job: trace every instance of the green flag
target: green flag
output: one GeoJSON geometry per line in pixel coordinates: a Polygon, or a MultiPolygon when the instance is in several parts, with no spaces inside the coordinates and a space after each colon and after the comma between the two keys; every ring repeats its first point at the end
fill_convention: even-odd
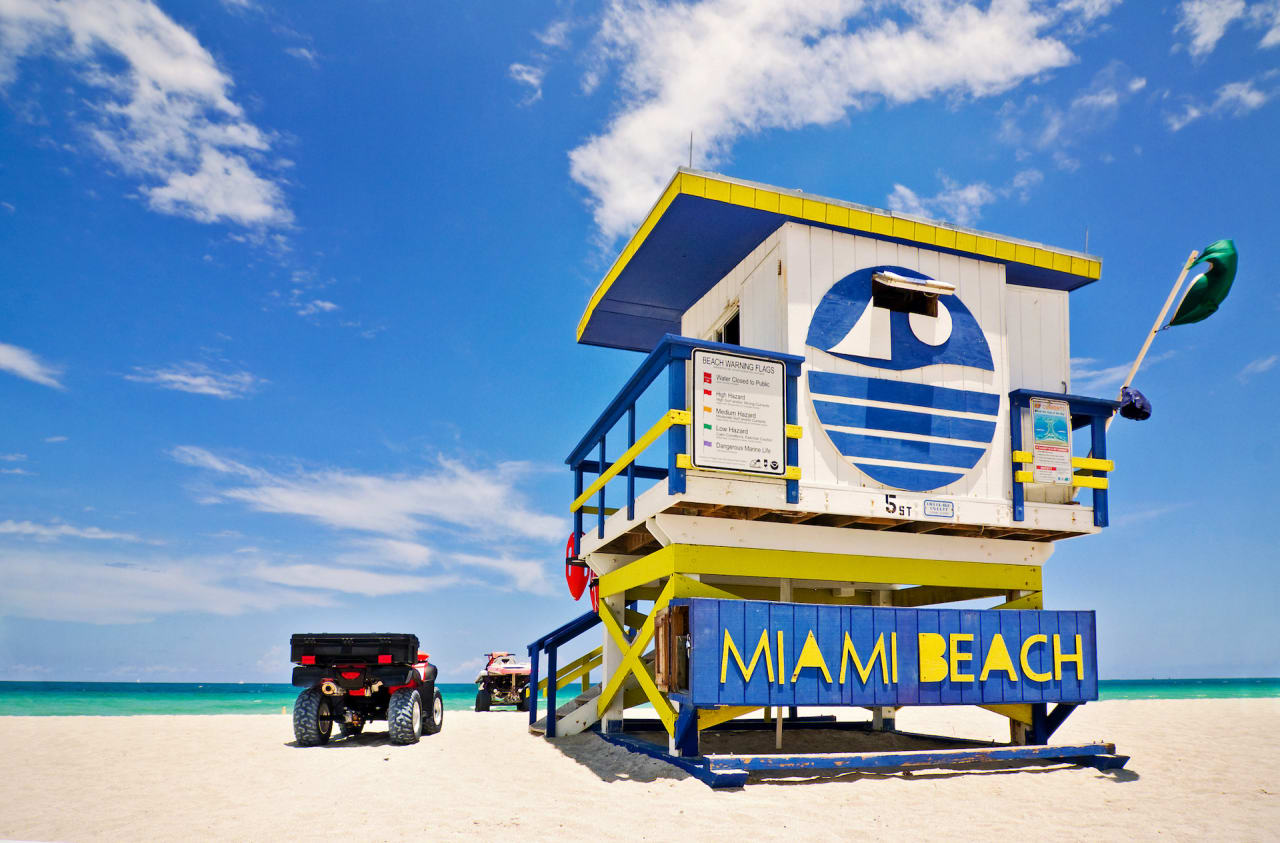
{"type": "Polygon", "coordinates": [[[1214,313],[1228,294],[1236,274],[1238,256],[1233,240],[1223,239],[1215,242],[1203,249],[1197,258],[1197,262],[1209,261],[1210,268],[1193,280],[1190,287],[1169,326],[1189,324],[1201,321],[1214,313]]]}

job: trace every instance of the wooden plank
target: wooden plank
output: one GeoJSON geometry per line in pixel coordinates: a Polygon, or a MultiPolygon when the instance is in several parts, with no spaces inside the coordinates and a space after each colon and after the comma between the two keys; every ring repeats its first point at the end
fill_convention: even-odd
{"type": "Polygon", "coordinates": [[[1056,746],[1041,745],[940,750],[919,750],[896,752],[783,754],[771,755],[705,755],[712,770],[745,770],[750,771],[787,770],[914,768],[1001,761],[1044,760],[1071,761],[1115,754],[1115,744],[1096,743],[1076,745],[1056,746]]]}

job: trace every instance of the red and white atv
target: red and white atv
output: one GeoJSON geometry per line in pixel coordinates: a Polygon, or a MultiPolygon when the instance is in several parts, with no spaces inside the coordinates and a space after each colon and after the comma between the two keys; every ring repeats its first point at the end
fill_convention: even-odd
{"type": "Polygon", "coordinates": [[[513,705],[520,711],[528,711],[530,693],[535,692],[529,685],[531,668],[529,662],[520,662],[509,652],[485,653],[488,660],[486,667],[479,672],[475,680],[478,689],[475,704],[475,711],[489,711],[493,705],[513,705]]]}

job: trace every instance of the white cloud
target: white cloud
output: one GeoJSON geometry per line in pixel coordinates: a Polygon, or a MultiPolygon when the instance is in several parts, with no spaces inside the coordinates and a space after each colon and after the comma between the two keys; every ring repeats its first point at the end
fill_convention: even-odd
{"type": "Polygon", "coordinates": [[[1060,37],[1081,22],[1110,10],[1110,2],[1076,2],[1054,7],[1013,0],[982,7],[945,0],[917,0],[896,5],[839,0],[817,3],[807,0],[751,5],[732,0],[670,5],[644,0],[615,0],[606,9],[596,40],[597,65],[588,72],[588,89],[613,65],[620,70],[618,110],[605,129],[569,153],[572,178],[588,190],[598,230],[609,240],[628,231],[645,214],[676,167],[685,162],[690,131],[694,135],[699,166],[714,166],[727,160],[737,139],[769,129],[791,129],[837,122],[849,112],[868,109],[879,103],[900,104],[943,95],[980,97],[997,94],[1076,59],[1060,37]]]}
{"type": "Polygon", "coordinates": [[[58,379],[62,373],[61,369],[41,361],[35,354],[26,349],[0,342],[0,371],[5,371],[36,383],[60,389],[64,388],[58,379]]]}
{"type": "Polygon", "coordinates": [[[17,79],[19,59],[43,55],[70,63],[93,93],[86,99],[93,113],[86,130],[97,151],[125,172],[140,179],[139,193],[153,210],[207,222],[226,222],[253,227],[289,225],[293,219],[278,182],[261,174],[271,139],[250,121],[231,95],[233,81],[199,41],[149,0],[41,2],[37,0],[8,0],[0,5],[0,86],[17,79]]]}
{"type": "Polygon", "coordinates": [[[1037,170],[1031,169],[1018,172],[1005,187],[993,188],[984,182],[962,185],[940,172],[939,177],[943,184],[943,190],[931,197],[921,197],[909,188],[901,184],[895,184],[894,189],[887,199],[889,209],[897,213],[946,220],[962,226],[972,225],[979,219],[983,207],[1002,198],[1017,197],[1019,201],[1027,201],[1031,189],[1043,181],[1043,174],[1037,170]]]}
{"type": "Polygon", "coordinates": [[[30,521],[0,520],[0,535],[14,535],[31,538],[42,541],[53,541],[67,537],[97,540],[113,540],[129,542],[141,542],[146,541],[135,534],[109,531],[96,527],[78,527],[66,524],[37,524],[30,521]]]}
{"type": "Polygon", "coordinates": [[[1207,104],[1189,98],[1182,103],[1178,110],[1165,115],[1165,120],[1170,130],[1176,132],[1202,117],[1243,117],[1265,105],[1276,93],[1275,89],[1261,90],[1256,86],[1262,79],[1271,79],[1275,74],[1264,74],[1256,79],[1239,81],[1225,84],[1218,89],[1212,103],[1207,104]]]}
{"type": "Polygon", "coordinates": [[[417,542],[385,538],[378,538],[353,542],[354,550],[339,557],[340,562],[362,566],[387,566],[411,569],[422,567],[430,564],[433,554],[430,548],[417,542]]]}
{"type": "Polygon", "coordinates": [[[1264,373],[1271,370],[1280,360],[1280,355],[1273,354],[1268,356],[1262,357],[1254,360],[1245,365],[1237,375],[1237,379],[1242,383],[1246,382],[1253,376],[1264,373]]]}
{"type": "Polygon", "coordinates": [[[24,468],[0,468],[0,474],[4,475],[27,476],[34,476],[34,473],[24,468]]]}
{"type": "Polygon", "coordinates": [[[1005,103],[1000,110],[999,138],[1017,148],[1018,157],[1024,159],[1035,152],[1048,154],[1060,170],[1073,171],[1080,167],[1079,148],[1087,137],[1111,125],[1118,117],[1122,108],[1137,94],[1146,87],[1147,78],[1136,76],[1122,61],[1114,60],[1094,74],[1088,86],[1082,90],[1064,107],[1034,95],[1027,97],[1021,105],[1010,102],[1005,103]]]}
{"type": "Polygon", "coordinates": [[[1280,0],[1271,0],[1271,2],[1262,2],[1254,4],[1250,9],[1251,23],[1254,27],[1266,29],[1258,47],[1267,48],[1280,45],[1280,0]]]}
{"type": "MultiPolygon", "coordinates": [[[[1084,394],[1115,389],[1120,386],[1133,361],[1111,366],[1099,366],[1099,361],[1094,358],[1070,358],[1072,385],[1072,391],[1077,394],[1084,394]]],[[[1174,356],[1175,352],[1171,351],[1146,357],[1139,371],[1145,371],[1151,366],[1174,356]]]]}
{"type": "Polygon", "coordinates": [[[505,555],[497,556],[466,554],[460,554],[452,557],[449,561],[450,568],[461,567],[481,581],[491,581],[491,578],[478,573],[477,569],[493,571],[510,580],[511,586],[522,592],[546,595],[555,593],[553,583],[547,575],[546,566],[541,562],[534,560],[512,558],[505,555]]]}
{"type": "Polygon", "coordinates": [[[429,577],[381,573],[360,569],[331,567],[311,564],[291,565],[268,565],[257,568],[250,574],[255,578],[275,584],[308,589],[330,590],[367,596],[385,596],[395,594],[424,592],[457,584],[459,577],[451,575],[429,577]]]}
{"type": "Polygon", "coordinates": [[[213,494],[216,499],[238,501],[258,511],[301,516],[334,528],[368,532],[406,540],[423,530],[448,526],[467,531],[480,540],[507,537],[535,540],[553,540],[565,532],[562,518],[534,511],[526,504],[516,484],[531,471],[524,463],[502,463],[489,470],[475,470],[455,461],[442,459],[437,470],[408,475],[370,475],[336,469],[296,472],[284,477],[218,457],[193,445],[174,449],[172,455],[182,463],[249,479],[250,485],[226,487],[213,494]]]}
{"type": "Polygon", "coordinates": [[[530,104],[542,98],[542,83],[545,73],[545,68],[521,63],[512,63],[508,70],[509,76],[515,81],[530,89],[521,103],[530,104]]]}
{"type": "Polygon", "coordinates": [[[46,443],[55,444],[67,442],[69,437],[60,435],[56,435],[54,436],[47,437],[42,440],[46,443]]]}
{"type": "Polygon", "coordinates": [[[1244,0],[1183,0],[1178,9],[1179,20],[1174,29],[1175,33],[1186,32],[1190,39],[1187,48],[1192,58],[1201,58],[1212,52],[1230,24],[1246,15],[1246,5],[1244,0]]]}
{"type": "Polygon", "coordinates": [[[39,548],[0,550],[4,563],[5,583],[0,592],[0,616],[100,624],[138,623],[168,614],[199,612],[231,616],[250,611],[268,611],[287,606],[333,606],[334,596],[311,590],[293,589],[246,577],[242,564],[218,557],[145,559],[108,555],[64,552],[39,548]]]}
{"type": "Polygon", "coordinates": [[[135,373],[124,376],[126,380],[155,385],[160,388],[217,397],[222,399],[243,398],[257,390],[266,381],[245,371],[233,372],[218,372],[203,364],[191,362],[185,362],[162,368],[135,367],[135,373]]]}
{"type": "Polygon", "coordinates": [[[318,54],[314,50],[304,47],[291,47],[285,49],[286,54],[290,55],[303,61],[314,67],[318,66],[318,54]]]}
{"type": "Polygon", "coordinates": [[[22,453],[11,453],[9,454],[0,454],[0,462],[19,462],[27,460],[27,455],[22,453]]]}
{"type": "Polygon", "coordinates": [[[299,306],[296,312],[301,316],[307,316],[322,312],[332,312],[340,309],[340,306],[330,301],[317,299],[305,303],[299,306]]]}

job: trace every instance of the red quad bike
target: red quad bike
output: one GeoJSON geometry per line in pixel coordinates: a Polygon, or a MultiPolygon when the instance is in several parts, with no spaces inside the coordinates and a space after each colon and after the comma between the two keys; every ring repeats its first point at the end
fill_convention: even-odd
{"type": "Polygon", "coordinates": [[[527,711],[532,690],[529,686],[531,667],[529,662],[518,662],[512,654],[507,652],[485,653],[488,659],[486,667],[479,672],[475,680],[477,691],[475,711],[489,711],[493,705],[513,705],[520,711],[527,711]]]}
{"type": "Polygon", "coordinates": [[[297,665],[293,670],[292,685],[303,688],[293,708],[293,728],[299,746],[317,746],[328,742],[335,722],[344,738],[359,735],[370,721],[387,720],[390,743],[398,745],[415,744],[423,734],[439,733],[443,720],[443,699],[436,685],[437,669],[420,650],[417,636],[409,634],[294,634],[291,639],[291,661],[297,665]]]}

